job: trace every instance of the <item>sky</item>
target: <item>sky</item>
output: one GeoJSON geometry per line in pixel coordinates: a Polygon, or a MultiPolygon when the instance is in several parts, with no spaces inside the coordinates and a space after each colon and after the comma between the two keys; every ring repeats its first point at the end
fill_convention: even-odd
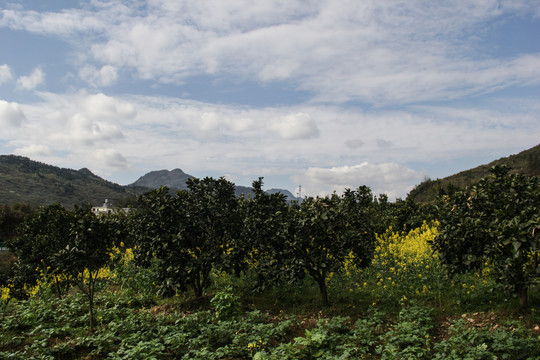
{"type": "Polygon", "coordinates": [[[126,186],[150,171],[177,168],[197,177],[224,177],[238,185],[248,186],[259,177],[264,177],[265,188],[282,188],[302,196],[319,196],[367,185],[375,195],[386,193],[390,199],[405,198],[408,192],[423,180],[440,178],[525,150],[540,143],[540,0],[470,0],[448,1],[416,0],[172,0],[0,1],[0,154],[15,154],[60,167],[76,169],[87,168],[103,178],[126,186]]]}

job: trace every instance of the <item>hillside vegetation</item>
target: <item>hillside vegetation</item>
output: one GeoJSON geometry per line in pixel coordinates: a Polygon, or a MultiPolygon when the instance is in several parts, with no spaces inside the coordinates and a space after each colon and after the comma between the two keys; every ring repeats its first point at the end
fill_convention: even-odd
{"type": "Polygon", "coordinates": [[[440,179],[433,180],[429,179],[419,184],[409,193],[409,197],[417,202],[427,202],[432,201],[440,194],[447,194],[455,192],[457,190],[466,188],[477,183],[483,178],[489,175],[490,170],[493,166],[500,165],[506,165],[512,169],[510,173],[521,173],[528,176],[540,176],[540,143],[539,145],[511,156],[501,158],[492,162],[440,179]]]}
{"type": "MultiPolygon", "coordinates": [[[[129,198],[163,186],[169,187],[172,192],[179,189],[187,189],[186,181],[194,177],[178,169],[153,171],[141,177],[132,184],[124,186],[108,181],[97,176],[85,168],[77,170],[56,167],[32,160],[28,158],[14,155],[0,155],[0,205],[9,205],[17,203],[26,203],[35,206],[40,206],[58,203],[70,208],[77,204],[101,205],[106,198],[118,205],[129,198]]],[[[407,197],[416,202],[431,202],[440,194],[448,194],[477,183],[480,179],[489,175],[489,169],[496,165],[506,165],[512,168],[512,173],[520,173],[530,176],[540,176],[540,171],[540,144],[532,148],[524,151],[469,170],[463,171],[445,178],[434,180],[428,179],[417,185],[407,197]]],[[[250,187],[235,185],[235,195],[253,196],[250,187]]],[[[279,192],[285,195],[288,200],[298,200],[289,191],[281,189],[270,189],[269,193],[279,192]]]]}
{"type": "Polygon", "coordinates": [[[128,189],[122,186],[103,179],[95,175],[89,170],[85,168],[76,170],[61,168],[34,161],[24,157],[12,155],[0,155],[0,204],[27,203],[36,206],[60,203],[66,207],[72,207],[76,204],[101,204],[106,199],[119,200],[135,193],[136,189],[128,189]]]}

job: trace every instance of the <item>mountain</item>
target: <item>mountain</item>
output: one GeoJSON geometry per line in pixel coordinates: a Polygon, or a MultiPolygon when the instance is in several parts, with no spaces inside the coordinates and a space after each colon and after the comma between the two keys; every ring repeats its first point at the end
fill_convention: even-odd
{"type": "MultiPolygon", "coordinates": [[[[75,205],[101,205],[106,198],[114,205],[123,205],[130,202],[135,196],[165,185],[172,190],[187,189],[186,181],[194,176],[184,173],[181,169],[153,171],[146,174],[130,185],[124,186],[105,180],[94,174],[87,168],[76,170],[57,167],[32,160],[26,157],[11,155],[0,155],[0,205],[10,205],[16,203],[26,203],[37,206],[59,203],[67,208],[71,208],[75,205]]],[[[236,195],[244,194],[248,197],[251,192],[251,187],[236,186],[236,195]]],[[[280,192],[287,196],[288,200],[297,200],[288,190],[272,189],[271,192],[280,192]]]]}
{"type": "Polygon", "coordinates": [[[64,206],[70,208],[77,204],[91,204],[95,205],[103,203],[104,199],[115,201],[132,196],[137,192],[137,188],[127,188],[100,178],[87,169],[74,170],[56,167],[32,160],[28,158],[14,155],[0,155],[0,204],[27,203],[36,206],[52,204],[59,202],[64,206]]]}
{"type": "Polygon", "coordinates": [[[511,173],[521,173],[530,176],[540,176],[540,144],[532,148],[523,151],[517,154],[501,158],[484,165],[479,166],[441,179],[434,180],[428,179],[419,184],[407,196],[418,202],[428,202],[434,200],[440,194],[447,194],[473,185],[477,183],[483,178],[489,175],[492,167],[498,165],[508,165],[511,169],[511,173]]]}
{"type": "Polygon", "coordinates": [[[153,171],[146,174],[141,177],[133,183],[129,185],[131,187],[136,186],[149,188],[154,189],[165,186],[171,189],[187,189],[186,184],[187,180],[194,177],[190,175],[185,173],[179,169],[175,169],[171,171],[165,170],[153,171]]]}
{"type": "MultiPolygon", "coordinates": [[[[183,190],[187,189],[186,183],[188,179],[193,178],[193,176],[185,173],[179,169],[175,169],[171,171],[167,170],[152,171],[140,177],[137,181],[127,186],[130,187],[136,186],[141,187],[145,187],[150,189],[154,189],[165,186],[172,190],[183,190]]],[[[251,187],[235,185],[235,194],[238,196],[243,195],[247,197],[252,196],[253,194],[251,187]]],[[[287,201],[298,200],[288,190],[280,189],[273,189],[266,191],[269,193],[280,193],[286,196],[287,201]]]]}
{"type": "MultiPolygon", "coordinates": [[[[77,204],[81,205],[85,204],[100,205],[108,198],[113,204],[119,204],[134,196],[162,186],[166,186],[174,190],[186,188],[186,181],[194,176],[184,173],[181,169],[153,171],[143,176],[129,186],[122,186],[101,178],[85,168],[78,170],[61,168],[31,160],[25,157],[13,155],[0,155],[0,205],[5,205],[17,203],[28,203],[35,206],[54,204],[58,202],[64,206],[70,208],[77,204]]],[[[496,160],[490,163],[473,168],[442,179],[432,180],[428,179],[419,184],[409,193],[408,197],[418,202],[425,202],[433,200],[439,193],[449,193],[477,183],[480,179],[489,175],[489,169],[496,165],[505,164],[512,168],[512,172],[519,172],[529,176],[540,176],[540,144],[532,148],[513,155],[496,160]]],[[[287,190],[279,189],[269,189],[268,193],[278,192],[284,194],[289,201],[298,199],[287,190]]],[[[236,186],[236,195],[243,194],[248,197],[252,193],[250,187],[236,186]]]]}

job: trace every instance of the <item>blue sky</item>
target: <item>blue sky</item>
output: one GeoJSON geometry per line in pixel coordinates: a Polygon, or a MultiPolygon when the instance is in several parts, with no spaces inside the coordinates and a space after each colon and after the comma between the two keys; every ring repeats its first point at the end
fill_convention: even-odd
{"type": "Polygon", "coordinates": [[[303,195],[322,195],[366,184],[377,194],[386,193],[392,199],[404,196],[426,177],[440,178],[540,144],[540,1],[466,0],[450,2],[417,1],[285,0],[206,0],[32,1],[0,1],[0,154],[16,154],[57,166],[77,169],[86,167],[103,178],[126,185],[152,170],[180,168],[193,176],[225,176],[236,184],[248,186],[261,175],[267,188],[285,188],[294,193],[300,183],[303,195]]]}

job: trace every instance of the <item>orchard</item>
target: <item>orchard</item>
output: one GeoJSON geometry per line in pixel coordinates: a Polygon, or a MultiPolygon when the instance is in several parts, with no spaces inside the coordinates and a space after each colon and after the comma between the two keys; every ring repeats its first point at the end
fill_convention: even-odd
{"type": "Polygon", "coordinates": [[[253,183],[253,195],[236,197],[233,184],[223,178],[191,179],[186,190],[173,192],[163,187],[139,197],[135,212],[95,216],[86,206],[68,210],[58,205],[45,206],[23,220],[16,234],[7,244],[17,259],[11,270],[13,275],[0,285],[0,358],[120,359],[314,359],[537,359],[540,354],[538,269],[540,218],[540,186],[537,179],[510,173],[507,168],[493,168],[491,176],[465,191],[439,197],[434,203],[419,205],[409,200],[390,202],[384,194],[375,197],[367,186],[324,197],[306,198],[299,202],[288,203],[283,195],[264,193],[262,177],[253,183]]]}

